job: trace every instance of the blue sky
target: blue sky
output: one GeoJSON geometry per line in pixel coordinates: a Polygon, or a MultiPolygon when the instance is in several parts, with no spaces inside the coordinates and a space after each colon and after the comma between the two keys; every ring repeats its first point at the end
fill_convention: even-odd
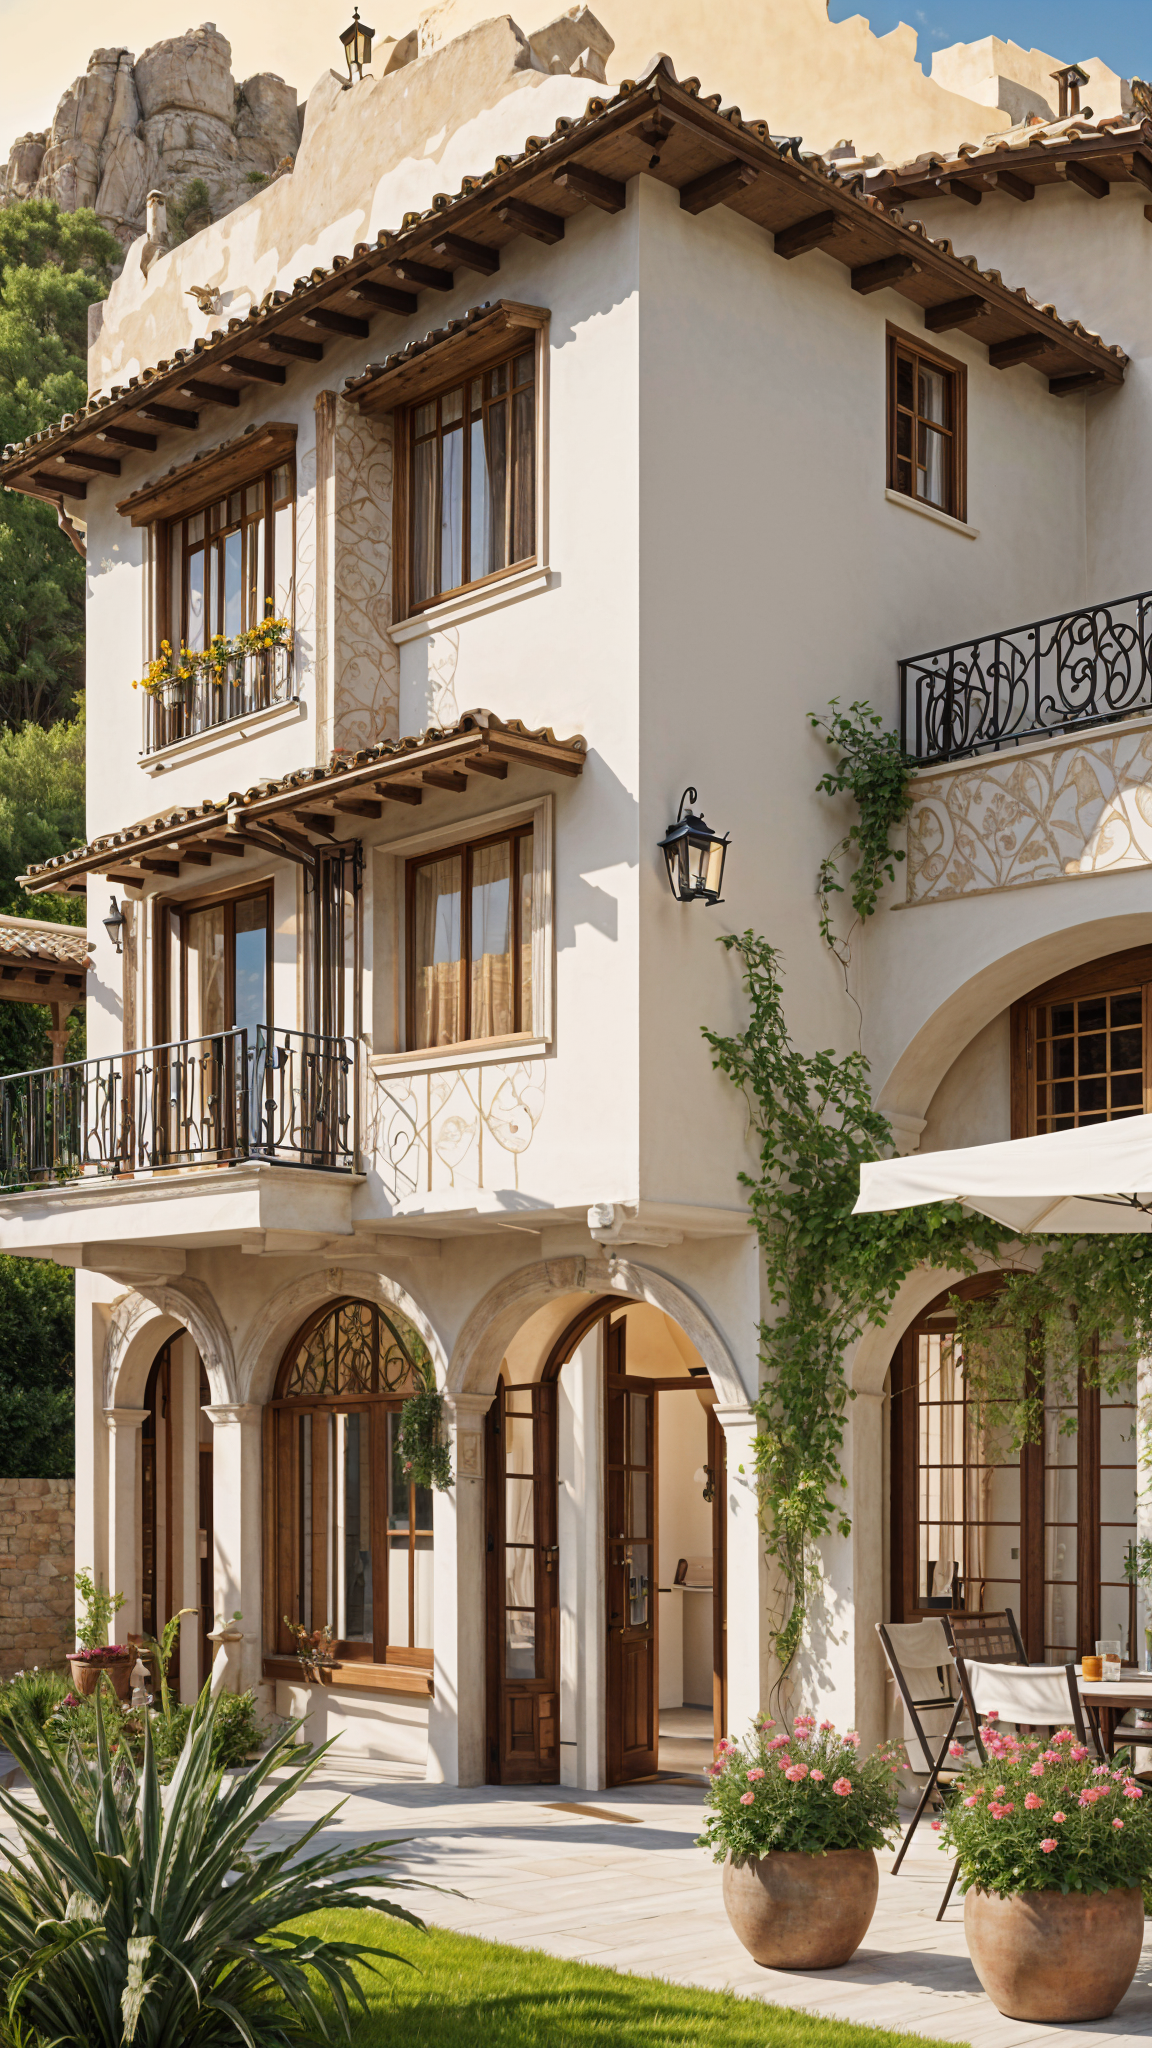
{"type": "Polygon", "coordinates": [[[917,58],[928,72],[934,50],[959,42],[971,42],[992,34],[1026,47],[1037,47],[1068,61],[1097,56],[1122,76],[1152,77],[1152,7],[1147,0],[1097,0],[1089,7],[1080,0],[901,0],[830,0],[829,14],[835,21],[863,13],[876,34],[884,35],[902,19],[918,31],[917,58]]]}

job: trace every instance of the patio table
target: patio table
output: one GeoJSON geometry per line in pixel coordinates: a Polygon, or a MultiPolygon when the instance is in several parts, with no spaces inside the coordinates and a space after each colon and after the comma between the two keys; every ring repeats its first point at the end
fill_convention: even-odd
{"type": "MultiPolygon", "coordinates": [[[[1122,1670],[1118,1681],[1086,1681],[1078,1671],[1077,1679],[1080,1695],[1100,1732],[1105,1753],[1110,1754],[1116,1724],[1128,1709],[1145,1710],[1152,1716],[1152,1673],[1141,1673],[1132,1668],[1122,1670]]],[[[1152,1734],[1152,1725],[1147,1731],[1152,1734]]]]}

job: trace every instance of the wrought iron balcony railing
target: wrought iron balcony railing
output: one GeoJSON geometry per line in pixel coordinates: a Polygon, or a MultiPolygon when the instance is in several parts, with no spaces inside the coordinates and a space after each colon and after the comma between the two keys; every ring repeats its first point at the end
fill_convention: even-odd
{"type": "Polygon", "coordinates": [[[90,1177],[123,1176],[248,1159],[269,1159],[306,1167],[351,1171],[354,1165],[353,1096],[354,1055],[352,1041],[284,1030],[249,1032],[238,1028],[204,1037],[0,1077],[0,1187],[26,1187],[90,1177]]]}
{"type": "Polygon", "coordinates": [[[291,700],[294,694],[292,648],[285,642],[254,653],[232,656],[221,670],[200,669],[186,685],[164,684],[157,694],[143,692],[143,755],[150,755],[174,743],[291,700]]]}
{"type": "Polygon", "coordinates": [[[1096,605],[900,661],[901,737],[906,750],[925,763],[992,751],[1152,711],[1152,591],[1096,605]]]}

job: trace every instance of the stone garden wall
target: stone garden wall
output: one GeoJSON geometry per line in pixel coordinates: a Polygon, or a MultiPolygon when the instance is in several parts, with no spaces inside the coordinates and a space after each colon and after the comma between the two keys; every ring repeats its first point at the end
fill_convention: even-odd
{"type": "Polygon", "coordinates": [[[33,1665],[60,1667],[73,1644],[75,1483],[68,1479],[0,1478],[0,1680],[33,1665]]]}

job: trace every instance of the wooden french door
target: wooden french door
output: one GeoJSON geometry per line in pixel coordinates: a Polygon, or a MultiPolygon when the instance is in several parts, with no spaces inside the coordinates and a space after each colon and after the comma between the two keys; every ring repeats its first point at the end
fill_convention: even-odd
{"type": "Polygon", "coordinates": [[[559,1553],[557,1539],[557,1389],[555,1381],[509,1386],[502,1380],[488,1418],[486,1477],[487,1519],[487,1601],[488,1783],[559,1783],[559,1553]]]}
{"type": "Polygon", "coordinates": [[[624,1318],[605,1324],[606,1367],[607,1645],[606,1760],[609,1785],[653,1775],[658,1769],[657,1601],[655,1578],[656,1541],[656,1395],[649,1382],[626,1376],[626,1324],[624,1318]]]}

